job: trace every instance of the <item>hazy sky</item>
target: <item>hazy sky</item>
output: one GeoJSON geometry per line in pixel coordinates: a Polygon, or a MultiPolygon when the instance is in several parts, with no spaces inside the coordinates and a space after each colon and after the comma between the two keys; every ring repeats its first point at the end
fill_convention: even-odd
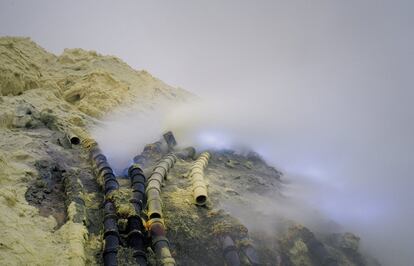
{"type": "Polygon", "coordinates": [[[414,156],[414,91],[413,87],[414,67],[414,1],[351,0],[307,1],[78,1],[10,1],[2,0],[0,4],[0,35],[29,36],[44,48],[58,54],[65,48],[84,48],[119,57],[135,68],[144,69],[168,83],[220,101],[239,99],[241,103],[218,107],[208,117],[222,117],[197,126],[204,129],[209,125],[221,126],[228,134],[262,149],[266,144],[257,140],[267,140],[267,152],[272,161],[287,172],[311,178],[330,188],[306,199],[318,203],[323,211],[344,223],[370,241],[371,248],[386,265],[412,265],[414,241],[412,197],[414,156]]]}

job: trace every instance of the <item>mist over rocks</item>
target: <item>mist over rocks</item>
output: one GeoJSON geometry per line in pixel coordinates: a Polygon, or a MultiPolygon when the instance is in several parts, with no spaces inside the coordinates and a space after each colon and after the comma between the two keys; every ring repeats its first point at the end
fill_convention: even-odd
{"type": "MultiPolygon", "coordinates": [[[[338,117],[328,112],[324,104],[320,110],[311,105],[307,99],[299,97],[294,102],[284,101],[271,91],[255,95],[245,91],[238,94],[222,94],[200,99],[181,89],[174,88],[153,77],[147,71],[136,71],[117,58],[79,49],[68,49],[58,56],[49,53],[26,38],[0,37],[0,126],[1,200],[0,209],[11,216],[1,216],[0,222],[4,230],[24,219],[26,225],[14,229],[16,234],[5,233],[4,243],[9,249],[1,249],[0,259],[10,258],[17,264],[26,262],[41,263],[43,258],[46,265],[74,263],[87,264],[96,261],[100,250],[99,229],[93,224],[99,224],[98,205],[102,196],[92,184],[92,172],[83,151],[67,142],[66,131],[72,127],[97,140],[119,175],[135,156],[148,144],[158,140],[161,134],[168,129],[174,132],[181,147],[193,146],[199,151],[206,149],[233,151],[217,155],[207,176],[211,183],[212,193],[220,211],[210,210],[199,217],[194,214],[195,209],[181,199],[188,198],[188,181],[181,179],[190,163],[181,161],[172,176],[179,181],[179,186],[171,185],[166,191],[166,196],[174,204],[166,211],[171,213],[171,224],[176,231],[175,240],[183,246],[192,245],[178,235],[180,231],[195,223],[202,217],[211,217],[202,225],[208,228],[218,220],[232,218],[233,224],[244,223],[258,243],[263,238],[255,217],[268,217],[273,233],[261,248],[262,255],[270,260],[283,258],[276,250],[294,265],[302,263],[315,266],[322,261],[330,261],[332,254],[341,261],[361,261],[360,251],[398,261],[398,247],[406,251],[410,248],[409,213],[401,215],[409,198],[407,193],[401,193],[401,198],[393,201],[381,195],[395,195],[410,181],[398,179],[405,174],[405,167],[394,173],[400,184],[386,194],[393,180],[376,183],[371,182],[380,173],[391,177],[390,170],[410,160],[396,161],[396,151],[391,138],[392,128],[385,132],[382,125],[367,126],[372,114],[338,117]],[[85,226],[70,220],[68,213],[63,215],[64,224],[52,217],[60,215],[53,204],[43,217],[35,205],[29,205],[24,195],[28,190],[35,202],[49,201],[51,195],[63,195],[64,191],[57,190],[54,194],[44,187],[43,175],[36,169],[36,165],[47,160],[52,167],[46,167],[51,174],[55,171],[79,174],[79,179],[86,189],[84,200],[92,226],[85,226]],[[23,248],[35,251],[25,257],[13,241],[21,235],[29,235],[23,243],[23,248]],[[377,239],[387,237],[397,244],[393,248],[377,239]],[[385,156],[375,156],[373,147],[379,147],[385,156]],[[54,255],[38,251],[44,247],[53,249],[54,255]],[[392,226],[397,219],[401,227],[401,231],[392,226]],[[355,132],[349,131],[356,122],[359,127],[355,132]],[[384,135],[374,137],[373,131],[381,131],[384,135]],[[380,147],[377,140],[389,140],[380,147]],[[333,230],[323,230],[327,222],[333,230]],[[177,212],[181,220],[172,221],[177,212]],[[335,236],[329,235],[337,229],[341,231],[335,236]],[[375,158],[371,161],[365,161],[360,158],[375,158]],[[356,234],[345,234],[346,230],[356,234]]],[[[201,236],[202,231],[185,231],[187,237],[201,236]]],[[[203,239],[213,247],[212,239],[203,235],[203,239]]]]}

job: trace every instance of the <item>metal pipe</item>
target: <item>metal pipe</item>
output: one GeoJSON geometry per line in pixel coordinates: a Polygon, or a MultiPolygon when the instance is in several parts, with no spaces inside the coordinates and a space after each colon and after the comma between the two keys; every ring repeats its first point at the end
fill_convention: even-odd
{"type": "Polygon", "coordinates": [[[176,263],[170,252],[169,242],[166,236],[166,232],[164,223],[162,219],[158,218],[153,218],[155,219],[150,219],[147,223],[148,228],[151,238],[151,244],[157,258],[157,265],[166,266],[175,266],[176,263]]]}
{"type": "Polygon", "coordinates": [[[117,217],[115,207],[113,203],[107,200],[104,205],[104,245],[103,258],[105,266],[117,266],[117,255],[119,243],[119,234],[117,224],[117,217]]]}
{"type": "Polygon", "coordinates": [[[208,162],[210,158],[210,153],[206,152],[203,152],[193,164],[190,170],[189,177],[190,177],[192,181],[193,191],[193,197],[196,205],[202,206],[206,204],[208,196],[206,182],[205,184],[204,177],[204,170],[208,164],[208,162]]]}
{"type": "Polygon", "coordinates": [[[240,247],[241,250],[252,266],[258,266],[262,265],[259,259],[257,252],[251,243],[252,242],[247,236],[243,238],[239,242],[243,244],[240,247]]]}
{"type": "Polygon", "coordinates": [[[223,253],[226,263],[227,266],[239,266],[241,265],[240,260],[238,253],[237,248],[233,240],[230,236],[227,235],[219,238],[222,246],[223,253]]]}
{"type": "Polygon", "coordinates": [[[143,207],[145,203],[145,188],[146,178],[141,168],[137,164],[133,164],[128,170],[128,173],[133,191],[133,197],[131,201],[135,209],[135,212],[139,215],[135,216],[128,217],[127,230],[128,233],[127,238],[127,244],[135,250],[133,255],[138,265],[143,266],[147,265],[147,258],[145,250],[146,245],[145,228],[143,222],[141,218],[141,214],[143,207]]]}
{"type": "MultiPolygon", "coordinates": [[[[104,243],[103,260],[105,266],[117,266],[117,256],[118,248],[120,243],[117,220],[118,220],[116,213],[115,204],[109,200],[105,200],[104,205],[104,243]]],[[[102,185],[105,195],[106,196],[113,191],[119,189],[119,185],[114,174],[112,169],[108,163],[106,157],[102,153],[97,144],[93,141],[94,145],[90,147],[89,154],[98,182],[102,185]],[[100,179],[103,182],[99,182],[100,179]]]]}
{"type": "Polygon", "coordinates": [[[162,182],[167,177],[169,170],[173,167],[177,157],[173,154],[168,154],[162,158],[155,167],[151,175],[148,180],[146,190],[145,192],[147,200],[147,212],[149,219],[158,218],[162,218],[163,214],[162,213],[162,203],[160,195],[162,182]]]}
{"type": "Polygon", "coordinates": [[[147,205],[147,213],[149,220],[147,223],[147,227],[150,234],[152,247],[155,252],[159,265],[166,266],[176,266],[175,260],[172,257],[169,247],[169,243],[165,233],[165,228],[163,220],[162,205],[161,197],[160,196],[162,183],[166,178],[170,169],[174,166],[177,158],[174,154],[168,154],[161,159],[155,167],[151,175],[148,180],[145,192],[147,200],[146,207],[147,205]]]}
{"type": "Polygon", "coordinates": [[[72,127],[70,128],[66,128],[64,131],[66,135],[67,138],[72,145],[77,145],[82,144],[82,146],[88,150],[98,145],[94,139],[90,138],[90,136],[86,131],[79,127],[72,127]]]}
{"type": "Polygon", "coordinates": [[[66,136],[69,142],[73,145],[78,145],[82,142],[81,141],[80,137],[76,135],[73,131],[67,131],[66,134],[66,136]]]}
{"type": "Polygon", "coordinates": [[[99,183],[103,186],[104,193],[106,195],[115,190],[119,188],[119,185],[117,181],[113,171],[99,147],[97,145],[90,150],[90,158],[92,162],[93,167],[99,183]]]}
{"type": "Polygon", "coordinates": [[[169,131],[164,134],[163,133],[164,140],[165,140],[167,144],[169,149],[172,150],[177,144],[176,140],[172,132],[170,131],[169,131]]]}

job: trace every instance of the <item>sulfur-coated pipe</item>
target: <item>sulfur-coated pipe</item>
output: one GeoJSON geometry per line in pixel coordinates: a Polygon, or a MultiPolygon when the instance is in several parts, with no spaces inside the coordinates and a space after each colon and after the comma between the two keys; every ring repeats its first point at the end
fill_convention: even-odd
{"type": "Polygon", "coordinates": [[[66,136],[69,141],[72,145],[79,145],[81,142],[81,140],[79,136],[72,131],[70,130],[69,129],[66,133],[66,136]]]}
{"type": "Polygon", "coordinates": [[[161,159],[155,167],[151,175],[148,180],[147,185],[145,192],[147,200],[146,204],[147,208],[147,214],[149,219],[158,218],[162,218],[162,203],[160,195],[161,191],[161,187],[163,180],[167,178],[167,175],[169,171],[174,165],[176,161],[176,156],[173,154],[168,154],[161,159]]]}
{"type": "Polygon", "coordinates": [[[170,252],[168,239],[166,237],[164,222],[163,223],[162,203],[160,195],[161,191],[161,186],[163,182],[167,177],[169,171],[174,165],[177,159],[174,154],[168,154],[161,159],[155,167],[151,175],[148,180],[145,192],[147,200],[146,207],[147,205],[147,214],[150,220],[147,222],[147,226],[151,239],[151,243],[152,247],[155,252],[159,265],[166,266],[175,266],[176,264],[170,252]]]}
{"type": "Polygon", "coordinates": [[[189,176],[192,181],[193,191],[193,196],[195,204],[201,206],[205,205],[207,202],[208,195],[207,188],[206,184],[204,180],[204,170],[207,165],[210,158],[210,153],[206,152],[203,152],[193,164],[190,170],[189,176]]]}

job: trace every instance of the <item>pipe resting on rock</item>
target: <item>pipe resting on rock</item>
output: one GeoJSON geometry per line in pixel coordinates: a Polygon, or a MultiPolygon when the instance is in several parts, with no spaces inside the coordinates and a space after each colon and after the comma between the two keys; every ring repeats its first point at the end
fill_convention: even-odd
{"type": "Polygon", "coordinates": [[[161,191],[161,186],[169,171],[174,165],[176,161],[176,156],[173,154],[168,154],[161,159],[155,167],[151,175],[148,180],[147,185],[145,192],[147,199],[147,204],[146,202],[147,210],[147,214],[149,219],[158,218],[162,218],[162,203],[160,195],[161,191]]]}
{"type": "Polygon", "coordinates": [[[239,256],[237,248],[233,240],[229,235],[224,235],[226,236],[220,237],[221,246],[222,244],[223,255],[225,259],[226,263],[227,266],[239,266],[241,265],[239,256]]]}
{"type": "Polygon", "coordinates": [[[127,239],[128,245],[134,249],[134,253],[133,255],[138,265],[143,266],[147,265],[146,246],[145,227],[141,218],[141,214],[145,203],[145,188],[146,178],[141,168],[137,164],[133,164],[128,170],[128,175],[130,179],[131,185],[133,192],[133,196],[131,202],[135,209],[136,215],[128,217],[127,230],[128,234],[127,239]]]}
{"type": "Polygon", "coordinates": [[[170,252],[169,243],[168,239],[166,237],[166,231],[163,219],[157,218],[152,218],[147,223],[148,230],[150,234],[151,238],[151,244],[157,258],[157,265],[166,266],[175,266],[176,263],[170,252]]]}
{"type": "Polygon", "coordinates": [[[258,255],[257,252],[251,243],[251,241],[248,236],[246,236],[240,240],[242,241],[240,242],[244,243],[240,248],[243,253],[248,260],[251,266],[258,266],[262,265],[261,263],[258,255]]]}
{"type": "Polygon", "coordinates": [[[210,158],[210,153],[206,152],[203,152],[193,164],[190,170],[189,177],[192,179],[193,193],[194,200],[196,205],[202,206],[206,204],[208,196],[207,192],[207,188],[206,184],[204,180],[204,170],[208,164],[208,162],[210,158]]]}
{"type": "Polygon", "coordinates": [[[119,243],[119,235],[117,223],[117,217],[115,207],[113,203],[109,201],[105,201],[104,206],[104,245],[103,258],[105,266],[117,266],[117,255],[119,243]]]}
{"type": "MultiPolygon", "coordinates": [[[[114,203],[108,200],[105,200],[104,205],[104,245],[103,258],[105,266],[117,266],[117,255],[119,243],[119,235],[117,222],[118,220],[116,213],[115,207],[114,203]]],[[[103,188],[105,195],[106,196],[113,191],[118,189],[119,185],[114,174],[112,169],[108,163],[106,158],[96,143],[90,148],[89,153],[90,159],[99,183],[99,180],[102,180],[101,184],[103,188]]]]}
{"type": "Polygon", "coordinates": [[[151,175],[148,180],[146,189],[147,205],[147,214],[150,220],[147,222],[147,226],[151,239],[151,244],[157,258],[159,265],[166,266],[175,266],[176,264],[170,252],[168,239],[166,238],[165,227],[162,217],[163,217],[162,210],[162,203],[160,195],[161,190],[161,186],[169,171],[174,165],[177,159],[174,154],[168,154],[161,159],[155,167],[151,175]]]}
{"type": "Polygon", "coordinates": [[[79,145],[81,142],[81,140],[79,136],[72,130],[67,130],[66,135],[67,138],[69,142],[73,145],[79,145]]]}

